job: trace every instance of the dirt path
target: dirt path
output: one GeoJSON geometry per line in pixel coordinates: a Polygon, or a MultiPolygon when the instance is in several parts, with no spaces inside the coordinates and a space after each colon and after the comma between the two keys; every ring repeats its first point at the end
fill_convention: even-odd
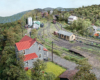
{"type": "Polygon", "coordinates": [[[27,31],[27,35],[29,35],[30,37],[31,28],[28,28],[27,31]]]}

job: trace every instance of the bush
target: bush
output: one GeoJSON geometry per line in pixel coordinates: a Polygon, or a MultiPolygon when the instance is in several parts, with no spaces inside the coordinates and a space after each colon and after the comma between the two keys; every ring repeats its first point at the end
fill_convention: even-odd
{"type": "Polygon", "coordinates": [[[79,59],[78,59],[74,57],[68,56],[63,57],[67,60],[74,61],[77,63],[79,62],[79,59]]]}
{"type": "Polygon", "coordinates": [[[59,56],[62,55],[59,53],[61,52],[57,50],[53,50],[54,53],[59,56]]]}
{"type": "Polygon", "coordinates": [[[68,51],[70,51],[66,48],[62,48],[63,50],[68,51]]]}

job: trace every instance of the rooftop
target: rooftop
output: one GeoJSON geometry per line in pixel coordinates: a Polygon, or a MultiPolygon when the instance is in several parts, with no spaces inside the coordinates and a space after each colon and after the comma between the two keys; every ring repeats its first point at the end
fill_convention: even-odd
{"type": "Polygon", "coordinates": [[[26,61],[39,57],[35,54],[37,53],[33,53],[25,55],[24,61],[26,61]]]}
{"type": "Polygon", "coordinates": [[[64,73],[59,76],[59,78],[66,78],[70,80],[72,80],[72,77],[79,71],[77,70],[66,70],[64,73]]]}
{"type": "Polygon", "coordinates": [[[69,36],[73,35],[73,33],[64,31],[63,30],[59,30],[58,33],[61,34],[66,35],[64,36],[69,36]]]}
{"type": "Polygon", "coordinates": [[[69,16],[68,18],[73,18],[78,16],[71,16],[73,15],[69,16]]]}
{"type": "Polygon", "coordinates": [[[16,43],[16,46],[19,52],[21,50],[29,49],[32,45],[33,44],[37,41],[36,40],[29,37],[30,36],[25,35],[20,41],[16,43]]]}

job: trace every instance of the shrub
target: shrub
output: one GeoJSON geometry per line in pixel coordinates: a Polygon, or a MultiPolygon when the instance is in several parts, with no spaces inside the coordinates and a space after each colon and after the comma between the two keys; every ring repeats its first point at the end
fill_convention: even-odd
{"type": "Polygon", "coordinates": [[[68,51],[70,51],[66,48],[62,48],[63,50],[68,51]]]}
{"type": "Polygon", "coordinates": [[[59,56],[62,55],[59,53],[61,52],[57,50],[53,50],[54,53],[59,56]]]}

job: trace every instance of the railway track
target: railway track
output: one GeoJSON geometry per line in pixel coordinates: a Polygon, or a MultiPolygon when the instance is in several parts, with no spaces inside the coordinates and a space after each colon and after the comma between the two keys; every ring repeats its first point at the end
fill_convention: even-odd
{"type": "MultiPolygon", "coordinates": [[[[55,43],[59,41],[60,40],[62,39],[57,40],[54,38],[52,38],[56,36],[51,35],[50,32],[50,23],[48,22],[46,27],[44,29],[47,29],[49,38],[51,40],[55,43]]],[[[59,50],[63,53],[67,53],[65,54],[71,56],[75,57],[76,55],[69,52],[67,52],[63,50],[61,49],[63,48],[56,47],[52,48],[55,50],[59,50]]],[[[49,46],[50,48],[51,46],[51,44],[47,42],[44,43],[49,46]]],[[[43,32],[40,32],[43,30],[42,28],[41,31],[39,31],[38,35],[39,35],[43,32]]],[[[42,38],[39,38],[44,41],[45,41],[42,37],[43,36],[39,36],[42,38]]],[[[61,42],[61,44],[62,44],[62,43],[61,42]]],[[[64,44],[63,43],[63,45],[64,45],[64,44]]]]}
{"type": "MultiPolygon", "coordinates": [[[[76,36],[77,39],[77,43],[79,40],[82,41],[82,43],[84,43],[85,45],[87,45],[87,46],[93,46],[98,48],[100,48],[100,46],[97,46],[98,44],[100,44],[100,41],[90,40],[90,39],[82,38],[82,37],[76,36]],[[97,45],[91,45],[92,43],[96,43],[97,45]],[[80,39],[81,39],[81,40],[80,39]]],[[[57,24],[61,27],[62,27],[62,30],[67,31],[62,27],[62,24],[59,23],[58,21],[57,24]]]]}

